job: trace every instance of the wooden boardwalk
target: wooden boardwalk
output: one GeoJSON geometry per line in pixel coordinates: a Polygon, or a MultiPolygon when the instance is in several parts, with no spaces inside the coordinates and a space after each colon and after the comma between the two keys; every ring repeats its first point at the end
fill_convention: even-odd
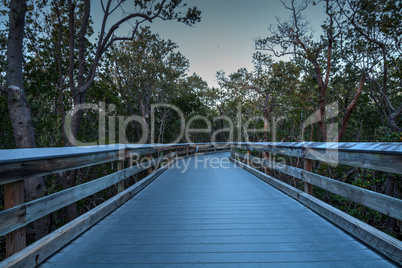
{"type": "Polygon", "coordinates": [[[391,267],[395,266],[379,254],[313,212],[301,204],[228,161],[229,153],[219,153],[193,157],[180,161],[165,172],[137,195],[43,263],[41,267],[130,267],[147,265],[151,267],[211,266],[228,267],[291,267],[295,266],[324,267],[391,267]]]}

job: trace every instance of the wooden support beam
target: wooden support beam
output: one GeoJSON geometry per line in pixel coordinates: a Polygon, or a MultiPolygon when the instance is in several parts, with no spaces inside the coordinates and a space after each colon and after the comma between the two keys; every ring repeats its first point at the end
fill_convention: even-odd
{"type": "MultiPolygon", "coordinates": [[[[272,176],[272,170],[268,167],[267,167],[264,165],[262,165],[264,170],[264,173],[270,176],[272,176]]],[[[268,160],[268,153],[264,152],[262,152],[262,159],[267,160],[268,160]]]]}
{"type": "MultiPolygon", "coordinates": [[[[146,157],[148,158],[148,162],[152,161],[152,155],[150,154],[149,153],[146,157]]],[[[151,166],[147,169],[148,171],[148,173],[146,174],[150,175],[153,171],[152,170],[152,166],[151,166]]]]}
{"type": "MultiPolygon", "coordinates": [[[[24,181],[19,181],[17,182],[9,183],[4,185],[4,206],[6,210],[24,203],[24,181]]],[[[7,234],[6,235],[6,257],[9,257],[13,255],[26,247],[26,236],[25,227],[23,227],[7,234]]]]}
{"type": "MultiPolygon", "coordinates": [[[[158,151],[157,154],[157,158],[161,158],[164,159],[164,152],[158,151]]],[[[155,170],[159,169],[162,165],[162,163],[156,163],[154,167],[154,171],[155,170]]]]}
{"type": "MultiPolygon", "coordinates": [[[[304,159],[304,170],[311,172],[312,170],[312,160],[308,159],[304,159]]],[[[308,194],[313,195],[312,185],[310,183],[306,182],[304,182],[304,191],[308,194]]]]}
{"type": "MultiPolygon", "coordinates": [[[[120,193],[125,190],[124,181],[124,180],[117,183],[117,189],[118,193],[120,193]]],[[[117,166],[118,171],[124,170],[124,160],[119,160],[117,166]]]]}

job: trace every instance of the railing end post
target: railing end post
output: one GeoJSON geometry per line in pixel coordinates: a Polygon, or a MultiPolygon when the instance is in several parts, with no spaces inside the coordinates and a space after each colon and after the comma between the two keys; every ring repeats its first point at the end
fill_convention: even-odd
{"type": "MultiPolygon", "coordinates": [[[[311,172],[312,170],[312,160],[310,159],[303,159],[304,161],[304,170],[311,172]]],[[[313,195],[313,188],[311,184],[307,182],[304,182],[304,190],[307,194],[312,195],[313,195]]]]}
{"type": "MultiPolygon", "coordinates": [[[[9,183],[4,185],[4,206],[6,210],[19,205],[24,204],[24,181],[22,180],[17,182],[9,183]]],[[[26,237],[25,226],[7,234],[5,239],[6,245],[6,257],[9,257],[13,255],[26,247],[26,237]]]]}

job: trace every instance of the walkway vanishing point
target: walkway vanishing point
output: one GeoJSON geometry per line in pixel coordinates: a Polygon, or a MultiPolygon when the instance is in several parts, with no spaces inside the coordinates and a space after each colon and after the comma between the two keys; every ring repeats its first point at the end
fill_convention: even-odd
{"type": "MultiPolygon", "coordinates": [[[[83,234],[78,234],[59,250],[41,263],[39,267],[131,267],[147,265],[153,267],[290,267],[396,267],[401,257],[401,242],[384,234],[377,238],[372,238],[373,234],[369,234],[365,225],[359,229],[350,222],[351,233],[357,232],[378,245],[376,249],[363,243],[361,237],[357,238],[329,221],[345,214],[309,196],[310,201],[301,201],[307,194],[292,188],[297,199],[291,198],[293,194],[282,188],[271,186],[281,182],[266,183],[270,176],[243,164],[255,160],[247,155],[232,152],[232,157],[229,162],[230,152],[220,152],[200,153],[198,147],[192,152],[199,151],[197,155],[184,157],[171,162],[170,167],[164,166],[133,186],[120,194],[131,192],[127,202],[97,221],[87,217],[86,221],[94,221],[83,234]],[[391,240],[387,246],[381,241],[384,237],[391,240]],[[328,211],[318,209],[317,204],[328,211]],[[303,203],[310,202],[309,208],[303,203]],[[325,219],[321,213],[328,214],[325,219]],[[330,216],[332,212],[339,216],[330,216]]],[[[2,263],[5,266],[19,263],[13,261],[22,257],[17,253],[2,263]]],[[[101,205],[93,210],[110,209],[101,205]]],[[[43,255],[43,247],[36,252],[43,255]]],[[[346,225],[339,220],[338,226],[346,225]]],[[[191,150],[183,151],[186,156],[191,150]]],[[[354,223],[361,224],[356,218],[354,223]]]]}

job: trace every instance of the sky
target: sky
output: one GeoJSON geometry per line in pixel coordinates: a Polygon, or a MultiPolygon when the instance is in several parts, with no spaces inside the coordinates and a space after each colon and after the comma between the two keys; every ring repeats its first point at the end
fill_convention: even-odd
{"type": "MultiPolygon", "coordinates": [[[[276,16],[282,20],[288,19],[290,14],[279,0],[182,0],[190,7],[195,6],[202,12],[201,21],[192,27],[179,22],[156,20],[149,25],[152,32],[157,33],[164,39],[170,39],[179,46],[179,51],[190,61],[189,75],[195,72],[207,82],[210,87],[217,87],[216,72],[222,70],[227,74],[234,72],[244,67],[252,71],[252,56],[256,51],[254,47],[254,39],[258,37],[265,37],[269,35],[268,26],[276,23],[276,16]]],[[[322,9],[318,7],[313,7],[305,13],[313,26],[318,29],[323,20],[322,9]]],[[[100,23],[96,15],[92,14],[95,24],[100,23]]],[[[121,27],[120,31],[129,32],[129,28],[121,27]]]]}

